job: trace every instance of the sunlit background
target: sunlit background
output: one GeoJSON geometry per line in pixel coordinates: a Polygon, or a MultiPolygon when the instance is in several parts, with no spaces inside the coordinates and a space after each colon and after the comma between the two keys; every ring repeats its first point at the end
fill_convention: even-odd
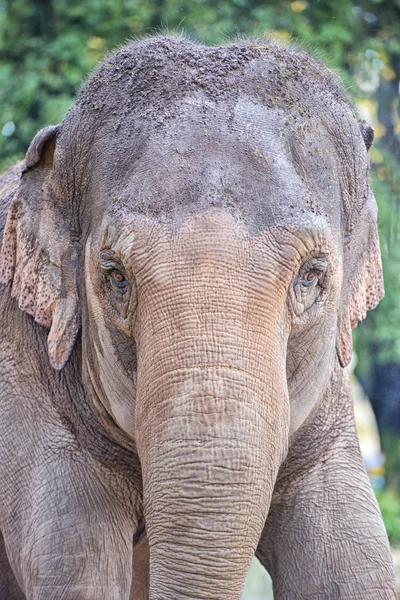
{"type": "MultiPolygon", "coordinates": [[[[355,334],[356,357],[353,361],[353,378],[357,420],[365,461],[377,494],[393,550],[400,585],[400,534],[400,167],[400,114],[399,95],[400,63],[400,0],[372,0],[363,2],[310,0],[189,0],[0,0],[0,168],[4,169],[23,157],[29,143],[38,129],[61,121],[88,73],[106,53],[126,40],[151,34],[160,29],[176,30],[208,44],[218,44],[236,35],[273,34],[282,41],[295,40],[338,72],[357,105],[361,117],[367,119],[375,127],[376,141],[371,151],[372,177],[380,212],[380,234],[385,280],[386,297],[355,334]]],[[[268,577],[256,563],[252,566],[243,597],[247,600],[273,598],[268,577]]]]}

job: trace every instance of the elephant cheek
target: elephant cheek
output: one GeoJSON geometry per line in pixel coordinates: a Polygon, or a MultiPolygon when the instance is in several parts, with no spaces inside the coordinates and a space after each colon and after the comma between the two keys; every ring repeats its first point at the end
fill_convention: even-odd
{"type": "MultiPolygon", "coordinates": [[[[88,300],[88,310],[87,321],[83,320],[82,326],[83,332],[83,351],[84,359],[90,384],[94,389],[97,398],[123,431],[134,439],[135,433],[135,409],[136,387],[136,374],[134,370],[128,371],[121,358],[119,348],[122,342],[116,338],[117,333],[106,326],[103,309],[94,290],[89,270],[90,260],[89,251],[90,239],[86,248],[86,263],[85,278],[88,300]]],[[[133,341],[131,345],[133,355],[135,352],[135,347],[133,341]]]]}

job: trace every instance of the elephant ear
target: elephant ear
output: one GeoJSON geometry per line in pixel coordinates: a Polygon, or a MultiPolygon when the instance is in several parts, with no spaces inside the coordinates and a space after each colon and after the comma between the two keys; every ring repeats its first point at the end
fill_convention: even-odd
{"type": "MultiPolygon", "coordinates": [[[[374,196],[368,185],[361,198],[357,199],[348,217],[348,233],[344,250],[344,268],[341,307],[338,322],[337,354],[342,367],[347,366],[351,360],[352,348],[352,331],[366,316],[368,311],[376,307],[384,295],[383,279],[377,222],[377,208],[374,196]]],[[[364,123],[360,123],[360,128],[367,151],[371,147],[374,135],[373,128],[364,123]]]]}
{"type": "Polygon", "coordinates": [[[79,330],[80,320],[76,278],[77,253],[73,242],[68,211],[56,194],[52,183],[53,159],[59,126],[44,128],[36,135],[27,151],[20,181],[7,217],[0,255],[0,283],[11,285],[11,295],[17,300],[19,308],[33,317],[37,323],[50,329],[48,337],[48,352],[51,365],[58,370],[64,367],[71,353],[79,330]]]}

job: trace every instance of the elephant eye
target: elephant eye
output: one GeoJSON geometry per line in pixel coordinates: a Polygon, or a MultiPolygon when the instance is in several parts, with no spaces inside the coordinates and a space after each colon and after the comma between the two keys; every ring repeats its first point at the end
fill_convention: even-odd
{"type": "Polygon", "coordinates": [[[291,295],[294,311],[299,316],[318,302],[322,302],[325,295],[328,266],[328,261],[326,256],[312,258],[302,265],[293,284],[291,295]]]}
{"type": "Polygon", "coordinates": [[[123,273],[119,268],[119,263],[109,256],[109,253],[106,251],[102,253],[100,260],[100,266],[102,271],[107,278],[111,283],[114,288],[118,291],[122,291],[129,285],[129,281],[128,281],[123,273]]]}
{"type": "Polygon", "coordinates": [[[131,309],[136,298],[135,289],[135,284],[129,279],[125,275],[124,267],[115,255],[113,251],[109,249],[104,249],[100,255],[99,266],[102,273],[101,284],[99,280],[102,292],[115,311],[115,313],[124,319],[128,318],[130,307],[131,309]]]}
{"type": "Polygon", "coordinates": [[[309,272],[305,274],[304,278],[300,279],[299,282],[302,285],[306,287],[310,287],[315,286],[318,282],[319,278],[321,274],[316,271],[312,270],[309,271],[309,272]]]}
{"type": "Polygon", "coordinates": [[[114,270],[113,272],[112,270],[111,278],[112,284],[120,290],[124,290],[128,284],[128,282],[124,275],[119,271],[118,270],[114,270]]]}

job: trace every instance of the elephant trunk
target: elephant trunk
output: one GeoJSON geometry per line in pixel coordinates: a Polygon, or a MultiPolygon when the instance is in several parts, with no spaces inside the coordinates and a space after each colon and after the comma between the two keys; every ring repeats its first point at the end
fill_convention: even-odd
{"type": "Polygon", "coordinates": [[[214,341],[212,345],[194,344],[189,348],[168,347],[168,359],[158,345],[157,359],[150,366],[146,365],[146,377],[141,378],[138,370],[138,446],[142,464],[146,526],[151,556],[150,579],[150,600],[217,598],[233,600],[240,597],[245,578],[264,525],[278,469],[286,453],[288,432],[287,397],[285,371],[276,351],[273,358],[264,358],[269,364],[266,369],[257,356],[243,350],[243,345],[230,340],[231,356],[224,360],[214,331],[214,341]],[[196,360],[186,360],[189,355],[196,360]]]}
{"type": "Polygon", "coordinates": [[[138,356],[135,435],[143,473],[144,514],[150,549],[150,600],[208,599],[229,600],[239,599],[248,569],[262,532],[278,470],[287,450],[289,423],[289,406],[286,379],[286,290],[272,268],[268,244],[252,246],[248,237],[244,238],[231,216],[218,212],[196,215],[164,242],[162,236],[152,243],[152,258],[137,275],[138,299],[135,317],[135,337],[138,356]]]}

